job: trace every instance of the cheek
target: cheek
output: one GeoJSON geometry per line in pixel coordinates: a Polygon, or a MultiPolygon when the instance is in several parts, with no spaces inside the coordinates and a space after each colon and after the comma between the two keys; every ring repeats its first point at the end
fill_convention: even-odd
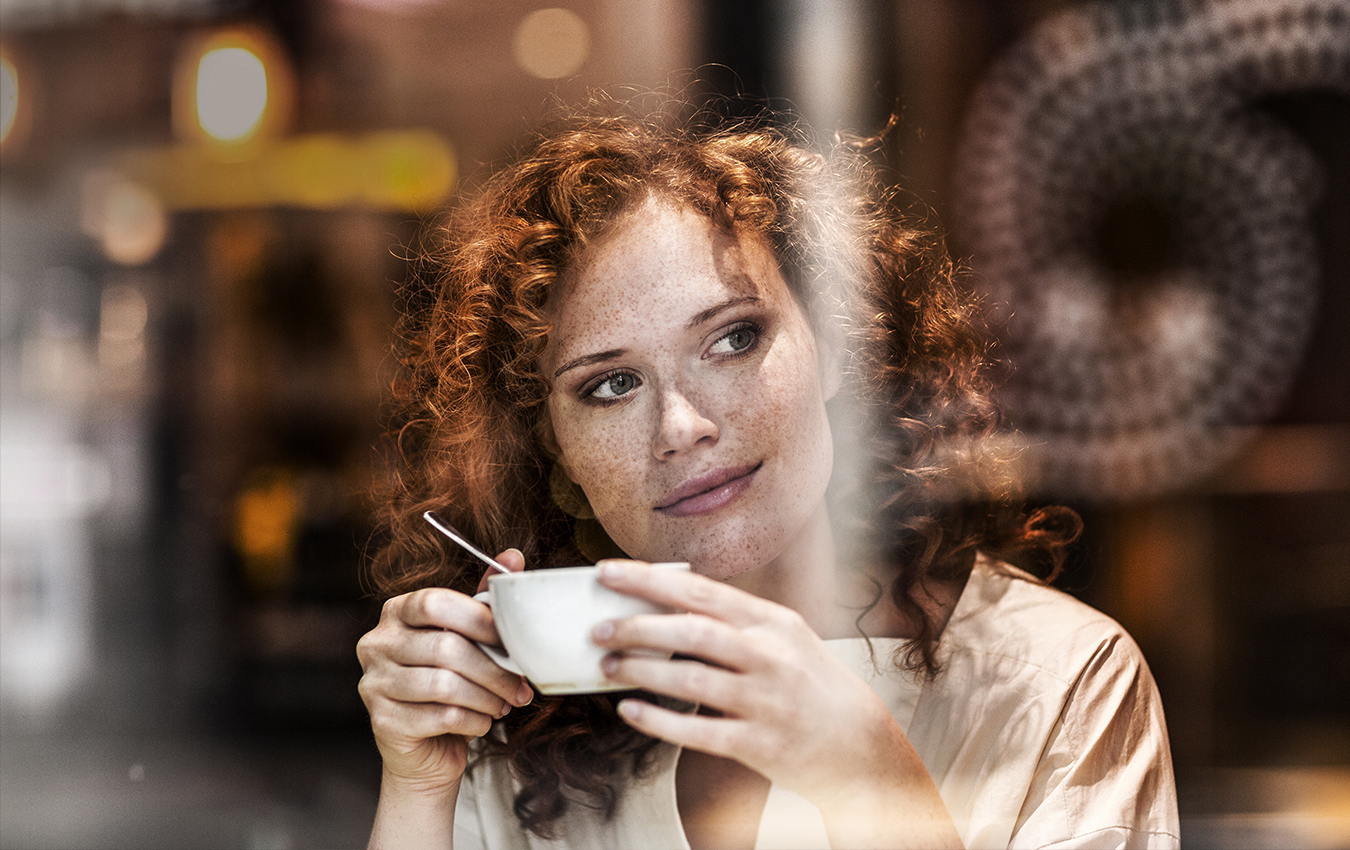
{"type": "Polygon", "coordinates": [[[581,488],[590,507],[610,538],[624,551],[635,557],[644,557],[651,531],[644,520],[648,511],[642,506],[646,471],[644,447],[634,444],[635,428],[614,428],[588,432],[578,441],[564,444],[563,461],[573,482],[581,488]]]}
{"type": "Polygon", "coordinates": [[[559,459],[566,469],[571,479],[584,490],[593,509],[600,515],[610,512],[613,505],[631,502],[642,474],[640,447],[633,443],[636,429],[618,424],[589,426],[565,419],[561,422],[555,419],[554,429],[560,451],[559,459]]]}
{"type": "Polygon", "coordinates": [[[808,346],[800,346],[795,350],[789,351],[777,362],[766,363],[761,391],[762,404],[756,406],[755,415],[765,435],[789,442],[794,452],[813,453],[818,449],[817,443],[822,440],[828,441],[828,422],[824,410],[824,395],[813,350],[808,346]]]}

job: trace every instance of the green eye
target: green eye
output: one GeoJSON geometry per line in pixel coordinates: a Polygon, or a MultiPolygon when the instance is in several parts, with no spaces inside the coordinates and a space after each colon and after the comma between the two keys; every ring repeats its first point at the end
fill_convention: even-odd
{"type": "Polygon", "coordinates": [[[741,329],[727,335],[725,338],[732,350],[739,351],[745,349],[752,343],[754,338],[752,333],[747,329],[741,329]]]}
{"type": "Polygon", "coordinates": [[[727,355],[741,353],[752,349],[757,341],[759,332],[759,328],[749,324],[744,324],[733,328],[717,340],[710,350],[710,354],[727,355]]]}

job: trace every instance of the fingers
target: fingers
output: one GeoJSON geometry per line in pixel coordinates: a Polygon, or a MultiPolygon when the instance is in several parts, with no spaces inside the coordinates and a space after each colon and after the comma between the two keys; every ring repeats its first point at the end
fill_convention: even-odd
{"type": "MultiPolygon", "coordinates": [[[[385,606],[379,625],[360,639],[356,650],[364,671],[363,684],[386,696],[412,702],[453,702],[460,687],[446,678],[461,679],[514,705],[528,704],[533,695],[523,678],[494,664],[473,641],[496,643],[500,642],[488,607],[454,591],[434,587],[393,598],[385,606]]],[[[501,706],[490,703],[479,706],[494,715],[501,706]]],[[[464,693],[477,693],[472,687],[464,693]]]]}
{"type": "Polygon", "coordinates": [[[749,764],[753,759],[747,745],[752,732],[748,724],[740,720],[673,711],[639,699],[625,699],[618,704],[617,712],[629,725],[646,734],[668,742],[715,755],[733,759],[749,764]]]}
{"type": "MultiPolygon", "coordinates": [[[[523,554],[517,549],[511,548],[498,555],[495,560],[512,572],[523,571],[525,567],[525,560],[523,554]]],[[[482,592],[488,588],[488,579],[497,572],[490,568],[483,573],[476,592],[482,592]]]]}
{"type": "Polygon", "coordinates": [[[643,649],[697,657],[734,670],[745,671],[754,667],[761,654],[756,641],[744,632],[725,623],[707,616],[690,614],[686,615],[644,615],[603,622],[597,625],[592,632],[592,639],[600,647],[622,652],[643,649]]]}
{"type": "Polygon", "coordinates": [[[373,695],[365,701],[376,737],[394,740],[421,740],[443,735],[464,735],[480,737],[490,730],[494,716],[464,706],[394,700],[381,695],[373,695]]]}
{"type": "Polygon", "coordinates": [[[381,619],[382,626],[387,620],[413,628],[449,629],[481,642],[495,644],[500,642],[490,611],[487,606],[462,593],[444,588],[427,588],[389,599],[385,604],[381,619]]]}
{"type": "Polygon", "coordinates": [[[737,673],[692,660],[669,660],[649,657],[608,655],[601,664],[607,678],[645,690],[717,709],[727,715],[740,717],[755,714],[760,701],[752,691],[748,691],[744,677],[737,673]]]}
{"type": "Polygon", "coordinates": [[[397,667],[375,672],[364,678],[360,686],[364,693],[402,703],[454,705],[495,718],[503,716],[510,710],[512,696],[504,697],[487,689],[452,670],[432,667],[397,667]]]}
{"type": "Polygon", "coordinates": [[[773,617],[776,609],[780,607],[733,587],[684,570],[654,568],[638,561],[603,560],[598,564],[601,583],[619,592],[648,599],[660,605],[706,615],[740,627],[757,624],[773,617]]]}
{"type": "Polygon", "coordinates": [[[504,716],[511,706],[509,701],[465,678],[445,669],[421,667],[417,668],[402,668],[398,675],[391,676],[383,688],[383,694],[393,700],[412,703],[436,703],[461,706],[466,709],[494,717],[504,716]]]}
{"type": "Polygon", "coordinates": [[[415,701],[448,701],[441,685],[433,680],[440,673],[456,675],[505,701],[517,704],[523,678],[502,668],[462,635],[447,631],[420,630],[406,632],[401,640],[391,642],[383,655],[399,669],[416,671],[411,674],[428,680],[429,688],[420,692],[400,691],[394,698],[415,701]]]}

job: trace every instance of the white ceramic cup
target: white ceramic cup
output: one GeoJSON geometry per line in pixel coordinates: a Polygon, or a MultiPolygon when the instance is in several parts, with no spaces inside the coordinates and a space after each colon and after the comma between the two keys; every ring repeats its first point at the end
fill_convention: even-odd
{"type": "MultiPolygon", "coordinates": [[[[581,694],[632,689],[607,679],[599,666],[606,652],[591,640],[592,628],[602,621],[652,613],[671,613],[671,609],[606,588],[598,581],[597,566],[578,566],[490,575],[487,590],[473,597],[491,606],[496,627],[506,650],[481,643],[477,644],[501,667],[526,677],[538,691],[547,694],[581,694]]],[[[689,570],[689,563],[657,563],[656,568],[689,570]]]]}

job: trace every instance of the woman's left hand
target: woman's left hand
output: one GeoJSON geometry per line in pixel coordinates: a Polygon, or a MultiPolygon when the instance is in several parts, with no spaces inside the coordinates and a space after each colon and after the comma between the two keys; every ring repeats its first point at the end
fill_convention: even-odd
{"type": "Polygon", "coordinates": [[[613,651],[604,664],[610,679],[712,708],[721,716],[679,713],[633,698],[619,703],[620,715],[638,730],[669,742],[737,761],[813,802],[826,818],[827,827],[852,824],[869,834],[850,836],[862,841],[906,839],[905,846],[959,846],[960,840],[929,774],[901,729],[873,689],[836,659],[797,611],[690,572],[653,569],[632,561],[605,561],[600,566],[600,580],[612,589],[689,612],[682,615],[647,615],[599,624],[593,636],[597,644],[613,651]],[[629,653],[640,648],[676,654],[669,660],[629,653]]]}

